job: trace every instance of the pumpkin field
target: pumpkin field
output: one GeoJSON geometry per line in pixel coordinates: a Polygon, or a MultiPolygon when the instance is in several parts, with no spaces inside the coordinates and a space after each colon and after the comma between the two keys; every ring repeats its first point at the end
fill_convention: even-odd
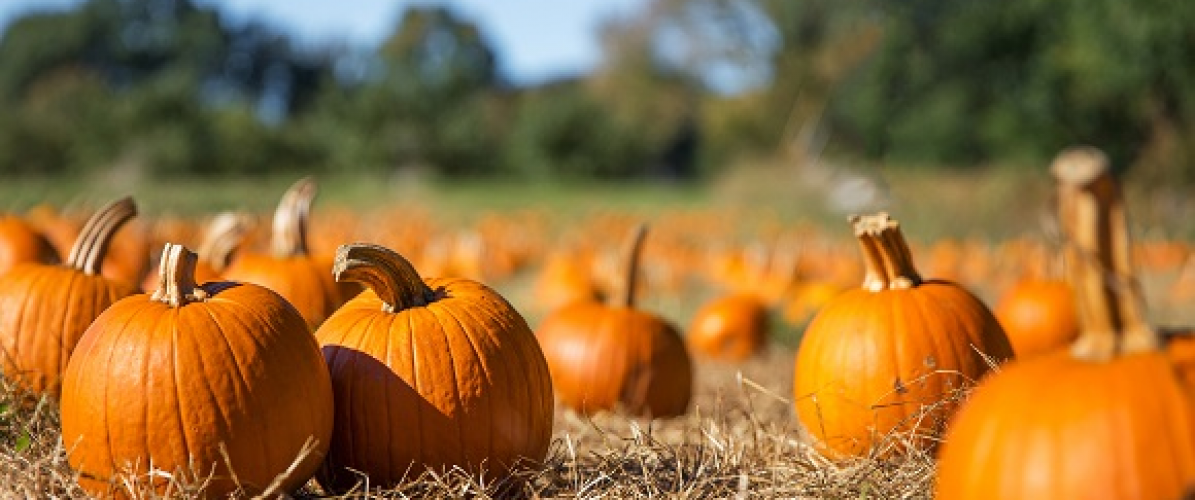
{"type": "Polygon", "coordinates": [[[1177,498],[1195,487],[1195,440],[1189,304],[1195,290],[1188,221],[1195,207],[1179,190],[1150,190],[1115,180],[1099,150],[1075,147],[1028,174],[865,176],[867,197],[842,172],[811,164],[760,166],[703,186],[438,184],[424,179],[272,178],[90,185],[5,184],[6,214],[0,221],[0,498],[293,496],[299,498],[1079,498],[1112,490],[1117,498],[1177,498]],[[837,205],[832,192],[855,188],[856,206],[837,205]]]}

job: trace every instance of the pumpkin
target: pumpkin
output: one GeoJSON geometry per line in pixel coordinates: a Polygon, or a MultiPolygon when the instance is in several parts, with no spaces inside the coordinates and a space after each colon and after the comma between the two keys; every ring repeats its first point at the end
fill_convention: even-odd
{"type": "MultiPolygon", "coordinates": [[[[230,263],[234,252],[241,246],[253,224],[251,216],[234,212],[224,212],[217,215],[208,223],[197,250],[199,258],[195,270],[195,279],[197,283],[221,280],[222,273],[230,263]]],[[[142,289],[148,291],[155,290],[160,279],[156,273],[147,276],[142,285],[142,289]]]]}
{"type": "Polygon", "coordinates": [[[694,353],[708,358],[729,361],[742,361],[761,351],[766,345],[769,326],[768,308],[759,297],[753,294],[739,293],[716,298],[704,305],[696,312],[686,333],[686,340],[694,353]]]}
{"type": "Polygon", "coordinates": [[[1158,349],[1158,336],[1144,320],[1143,299],[1131,268],[1127,219],[1119,188],[1111,176],[1105,155],[1091,147],[1066,150],[1053,161],[1052,172],[1058,181],[1061,226],[1068,243],[1066,258],[1068,279],[1076,296],[1082,331],[1068,349],[1008,364],[998,373],[980,383],[950,425],[940,456],[935,496],[941,500],[964,499],[1114,498],[1119,499],[1188,498],[1195,490],[1195,401],[1179,380],[1171,360],[1158,349]]]}
{"type": "Polygon", "coordinates": [[[37,262],[50,264],[59,262],[57,252],[47,238],[20,217],[13,215],[0,215],[0,277],[8,272],[11,268],[20,263],[37,262]]]}
{"type": "Polygon", "coordinates": [[[882,454],[907,451],[901,446],[877,449],[886,436],[897,433],[917,436],[906,441],[919,448],[929,448],[954,406],[951,394],[983,376],[994,362],[1002,362],[1013,355],[1007,338],[989,309],[965,288],[948,281],[921,279],[898,223],[885,213],[851,217],[854,233],[862,248],[866,271],[862,287],[846,291],[825,305],[808,325],[796,357],[794,394],[797,414],[823,454],[833,457],[860,456],[877,451],[882,454]]]}
{"type": "Polygon", "coordinates": [[[123,297],[136,293],[135,286],[101,276],[102,264],[114,234],[125,223],[136,215],[136,206],[131,198],[124,198],[111,203],[93,215],[87,222],[63,264],[22,263],[0,278],[0,366],[5,376],[32,393],[58,394],[60,377],[76,344],[89,324],[107,307],[123,297]]]}
{"type": "MultiPolygon", "coordinates": [[[[147,474],[149,465],[171,474],[184,483],[210,480],[204,492],[208,497],[223,497],[241,487],[247,494],[282,494],[297,489],[315,474],[331,440],[333,411],[330,379],[318,347],[298,312],[270,289],[248,283],[214,282],[198,285],[194,281],[195,254],[180,245],[167,244],[162,256],[159,288],[152,294],[139,294],[120,300],[98,317],[84,335],[64,374],[61,404],[62,434],[71,467],[79,473],[80,485],[92,495],[134,495],[139,492],[121,491],[121,474],[147,474]]],[[[168,483],[154,475],[149,479],[160,495],[168,483]]]]}
{"type": "MultiPolygon", "coordinates": [[[[150,240],[147,229],[138,221],[133,220],[121,226],[113,236],[103,259],[102,275],[110,279],[136,285],[140,284],[151,269],[150,254],[150,240]]],[[[75,214],[61,214],[51,205],[41,204],[28,211],[27,217],[47,238],[58,252],[61,259],[68,259],[69,251],[85,226],[85,220],[75,214]]]]}
{"type": "Polygon", "coordinates": [[[359,476],[351,471],[367,473],[371,485],[392,486],[425,470],[442,471],[453,466],[472,472],[505,474],[522,460],[543,461],[550,441],[553,421],[552,383],[544,356],[523,317],[498,293],[480,283],[461,278],[421,278],[412,265],[400,255],[382,246],[356,244],[339,247],[333,273],[338,281],[360,282],[368,288],[334,313],[316,332],[333,382],[336,413],[333,440],[320,482],[334,491],[351,487],[359,476]]]}
{"type": "Polygon", "coordinates": [[[1079,335],[1079,328],[1073,293],[1066,281],[1043,279],[1032,279],[1019,282],[1003,294],[997,303],[994,312],[1012,344],[1015,355],[1019,358],[1025,358],[1065,347],[1079,335]]]}
{"type": "Polygon", "coordinates": [[[283,297],[297,309],[312,330],[349,297],[350,291],[356,288],[339,286],[328,272],[331,263],[308,252],[307,233],[309,213],[317,191],[317,185],[312,178],[303,178],[292,185],[284,195],[275,212],[272,229],[270,253],[244,252],[224,270],[224,279],[248,282],[268,287],[283,297]]]}
{"type": "Polygon", "coordinates": [[[634,308],[639,256],[647,227],[640,224],[631,239],[626,253],[624,279],[619,293],[611,305],[598,302],[575,302],[549,314],[540,325],[537,334],[547,359],[559,400],[567,407],[587,414],[612,409],[620,405],[628,414],[651,417],[670,417],[685,414],[692,392],[693,367],[686,347],[676,327],[662,317],[634,308]]]}

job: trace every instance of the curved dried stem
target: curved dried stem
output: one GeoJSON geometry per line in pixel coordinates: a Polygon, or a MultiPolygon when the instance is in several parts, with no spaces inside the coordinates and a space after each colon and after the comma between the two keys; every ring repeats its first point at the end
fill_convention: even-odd
{"type": "Polygon", "coordinates": [[[131,197],[125,197],[112,202],[95,213],[88,219],[71,248],[66,265],[83,272],[88,275],[98,275],[101,271],[101,266],[112,239],[121,226],[137,215],[137,207],[131,197]]]}
{"type": "Polygon", "coordinates": [[[624,278],[619,295],[615,297],[614,304],[632,309],[635,303],[640,261],[642,248],[648,229],[647,223],[639,223],[633,231],[627,243],[623,254],[625,259],[624,278]]]}
{"type": "Polygon", "coordinates": [[[1130,240],[1123,200],[1119,186],[1112,176],[1107,156],[1095,148],[1080,147],[1065,150],[1052,163],[1051,172],[1058,181],[1059,219],[1066,242],[1067,276],[1076,294],[1083,332],[1071,348],[1072,355],[1079,359],[1108,360],[1119,354],[1157,349],[1158,343],[1157,334],[1145,320],[1143,295],[1132,268],[1130,240]]]}
{"type": "Polygon", "coordinates": [[[151,300],[161,302],[176,308],[191,302],[202,301],[207,297],[207,293],[202,289],[198,287],[195,281],[195,268],[197,261],[197,255],[182,245],[167,243],[162,253],[159,269],[159,279],[158,286],[151,296],[151,300]]]}
{"type": "Polygon", "coordinates": [[[239,247],[253,225],[253,220],[249,215],[233,212],[223,212],[214,217],[207,226],[203,239],[198,248],[199,258],[217,272],[223,271],[231,260],[232,253],[239,247]]]}
{"type": "Polygon", "coordinates": [[[384,303],[383,310],[387,312],[398,312],[409,308],[425,306],[435,300],[435,293],[426,284],[410,262],[396,252],[380,245],[359,243],[339,246],[332,271],[337,282],[350,281],[361,283],[373,290],[384,303]]]}
{"type": "Polygon", "coordinates": [[[917,271],[908,245],[899,227],[899,222],[893,219],[887,213],[881,212],[876,214],[863,216],[855,215],[849,219],[864,254],[865,274],[863,288],[873,292],[914,288],[923,282],[917,271]]]}
{"type": "Polygon", "coordinates": [[[305,177],[293,184],[284,194],[275,212],[273,221],[271,241],[271,250],[276,258],[285,258],[305,255],[309,253],[307,240],[308,222],[311,207],[318,190],[317,184],[312,177],[305,177]]]}

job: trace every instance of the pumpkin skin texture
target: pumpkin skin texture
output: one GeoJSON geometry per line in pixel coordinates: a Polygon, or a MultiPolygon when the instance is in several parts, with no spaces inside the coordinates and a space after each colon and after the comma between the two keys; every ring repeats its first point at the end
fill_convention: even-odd
{"type": "Polygon", "coordinates": [[[1073,292],[1067,282],[1051,280],[1029,280],[1019,283],[1003,295],[997,304],[994,313],[1004,329],[1018,358],[1026,358],[1065,347],[1079,335],[1079,327],[1073,292]]]}
{"type": "Polygon", "coordinates": [[[275,213],[270,253],[244,252],[224,270],[223,278],[266,286],[283,297],[299,311],[311,329],[315,328],[359,288],[338,285],[327,271],[332,264],[309,253],[307,239],[308,214],[318,188],[312,178],[303,178],[292,185],[284,195],[275,213]]]}
{"type": "MultiPolygon", "coordinates": [[[[315,474],[330,442],[333,415],[330,379],[316,343],[298,313],[278,295],[263,287],[244,283],[218,282],[195,286],[193,279],[194,254],[177,245],[167,245],[162,267],[168,274],[154,295],[139,294],[121,300],[98,317],[85,334],[64,375],[62,402],[62,432],[71,467],[81,473],[80,485],[92,495],[137,495],[120,489],[120,474],[147,474],[146,463],[194,482],[213,474],[204,495],[221,498],[238,489],[227,467],[230,462],[241,487],[250,495],[261,493],[294,463],[294,469],[272,491],[273,495],[294,491],[315,474]]],[[[160,495],[167,485],[159,479],[150,479],[160,495]]]]}
{"type": "Polygon", "coordinates": [[[1058,181],[1060,226],[1068,243],[1066,257],[1068,281],[1075,293],[1082,329],[1078,338],[1068,348],[1026,360],[1017,360],[979,384],[950,425],[939,458],[935,497],[942,500],[1072,498],[1137,499],[1189,498],[1195,491],[1195,401],[1190,387],[1183,386],[1171,356],[1158,349],[1159,336],[1144,320],[1143,299],[1131,265],[1127,219],[1118,185],[1111,176],[1106,156],[1093,148],[1074,148],[1061,153],[1050,168],[1058,181]]]}
{"type": "Polygon", "coordinates": [[[769,323],[768,311],[763,302],[753,295],[745,294],[733,294],[716,299],[706,304],[696,313],[686,334],[686,340],[694,353],[708,358],[729,361],[742,361],[758,353],[766,346],[769,323]]]}
{"type": "Polygon", "coordinates": [[[611,305],[579,301],[555,311],[544,320],[537,331],[561,403],[584,414],[619,408],[633,416],[668,418],[684,414],[689,404],[693,381],[693,366],[684,342],[675,326],[662,318],[634,307],[634,296],[639,252],[647,230],[640,225],[631,241],[627,257],[627,270],[621,296],[611,305]]]}
{"type": "Polygon", "coordinates": [[[113,235],[121,225],[136,215],[136,207],[131,199],[125,198],[112,203],[95,214],[76,242],[66,263],[58,265],[24,263],[0,277],[0,366],[5,376],[30,393],[58,396],[60,378],[77,343],[90,323],[114,302],[137,291],[133,285],[109,279],[101,275],[101,265],[113,235]]]}
{"type": "Polygon", "coordinates": [[[796,412],[822,453],[833,458],[866,455],[876,450],[882,455],[907,451],[901,447],[877,448],[888,434],[915,432],[924,438],[910,440],[918,448],[933,448],[933,440],[957,405],[950,402],[951,394],[985,375],[993,362],[1002,362],[1012,357],[1012,349],[998,322],[982,302],[957,284],[939,280],[920,281],[896,222],[882,214],[851,218],[867,259],[868,274],[863,287],[846,291],[825,305],[808,326],[797,355],[794,388],[796,412]]]}
{"type": "Polygon", "coordinates": [[[0,215],[0,276],[4,275],[16,265],[22,263],[34,263],[53,264],[58,262],[58,254],[48,239],[21,218],[13,215],[0,215]]]}
{"type": "Polygon", "coordinates": [[[441,471],[454,466],[490,477],[505,474],[525,460],[539,463],[545,458],[551,438],[553,419],[552,383],[544,356],[524,319],[505,299],[487,286],[464,278],[421,278],[404,258],[381,246],[358,244],[340,247],[336,261],[336,279],[362,281],[370,287],[340,308],[316,332],[332,378],[336,402],[336,423],[332,445],[319,482],[335,492],[350,488],[361,477],[345,468],[367,473],[371,486],[391,487],[426,470],[441,471]]]}

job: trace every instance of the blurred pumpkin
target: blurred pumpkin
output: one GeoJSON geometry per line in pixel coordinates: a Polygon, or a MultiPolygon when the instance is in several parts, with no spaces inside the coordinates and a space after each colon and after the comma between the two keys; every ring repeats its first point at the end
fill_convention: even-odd
{"type": "Polygon", "coordinates": [[[561,404],[587,414],[620,407],[631,415],[654,417],[670,417],[685,414],[692,393],[693,369],[685,344],[676,328],[662,317],[634,308],[640,253],[647,229],[641,225],[636,228],[625,253],[625,271],[620,293],[610,305],[596,302],[576,302],[551,313],[540,325],[537,334],[547,360],[561,404]]]}
{"type": "Polygon", "coordinates": [[[53,264],[59,261],[58,254],[48,239],[23,219],[14,215],[0,215],[0,277],[8,272],[11,268],[20,263],[34,263],[53,264]]]}
{"type": "Polygon", "coordinates": [[[1009,338],[1017,358],[1024,358],[1063,348],[1075,339],[1080,334],[1074,295],[1068,283],[1059,280],[1031,279],[1019,282],[1003,294],[997,303],[994,312],[1009,338]]]}
{"type": "Polygon", "coordinates": [[[696,312],[686,333],[686,341],[695,354],[712,359],[727,361],[742,361],[758,353],[766,346],[769,327],[769,312],[763,301],[755,294],[732,294],[717,298],[705,304],[696,312]]]}
{"type": "Polygon", "coordinates": [[[1158,349],[1158,336],[1144,320],[1143,299],[1131,267],[1127,219],[1119,187],[1111,176],[1105,155],[1092,147],[1065,150],[1054,161],[1051,169],[1059,184],[1059,215],[1067,242],[1068,279],[1077,298],[1082,327],[1080,336],[1065,350],[1011,363],[980,384],[951,423],[940,456],[935,497],[944,500],[1072,498],[1142,499],[1187,498],[1195,491],[1195,404],[1190,387],[1184,388],[1170,359],[1158,349]]]}

